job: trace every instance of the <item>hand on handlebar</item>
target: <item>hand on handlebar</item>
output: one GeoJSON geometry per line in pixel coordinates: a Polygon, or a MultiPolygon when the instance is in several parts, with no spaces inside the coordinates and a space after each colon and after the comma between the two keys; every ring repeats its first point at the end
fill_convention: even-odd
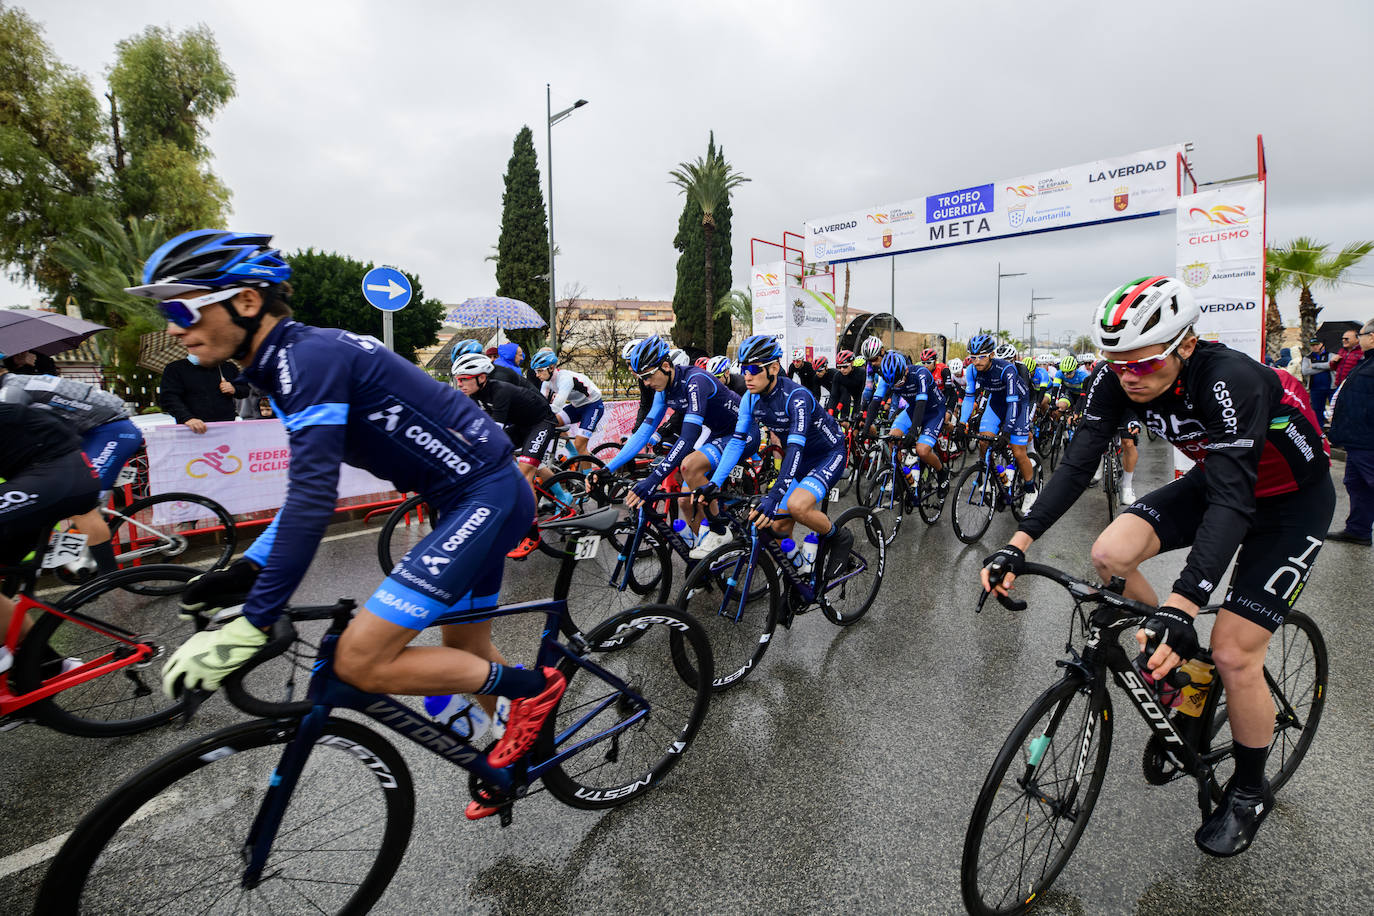
{"type": "Polygon", "coordinates": [[[1009,598],[1016,577],[1025,571],[1026,556],[1022,550],[1011,544],[1007,544],[985,560],[985,565],[979,575],[984,592],[995,592],[1000,598],[1009,598]]]}
{"type": "Polygon", "coordinates": [[[709,481],[693,491],[692,498],[694,508],[714,502],[717,498],[719,494],[719,487],[709,481]]]}
{"type": "Polygon", "coordinates": [[[1185,611],[1167,605],[1159,608],[1135,634],[1143,656],[1148,656],[1144,663],[1151,675],[1157,679],[1163,678],[1179,665],[1195,656],[1199,647],[1194,617],[1185,611]]]}

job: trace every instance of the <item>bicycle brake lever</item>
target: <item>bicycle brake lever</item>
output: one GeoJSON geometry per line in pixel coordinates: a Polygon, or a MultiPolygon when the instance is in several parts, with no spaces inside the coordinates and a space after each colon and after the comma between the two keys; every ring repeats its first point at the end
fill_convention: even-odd
{"type": "Polygon", "coordinates": [[[185,707],[176,727],[179,731],[185,729],[190,723],[202,704],[211,696],[213,692],[194,688],[184,691],[185,707]]]}

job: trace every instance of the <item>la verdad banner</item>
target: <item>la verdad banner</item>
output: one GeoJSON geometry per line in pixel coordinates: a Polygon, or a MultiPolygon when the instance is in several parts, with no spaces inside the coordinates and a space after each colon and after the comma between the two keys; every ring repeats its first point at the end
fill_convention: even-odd
{"type": "Polygon", "coordinates": [[[1182,143],[1008,179],[996,180],[806,222],[804,252],[807,262],[842,262],[867,257],[895,254],[1157,214],[1174,208],[1177,192],[1177,156],[1185,149],[1182,143]]]}
{"type": "Polygon", "coordinates": [[[1177,276],[1191,288],[1203,314],[1195,327],[1200,337],[1222,342],[1263,362],[1264,356],[1264,296],[1265,184],[1257,181],[1223,186],[1179,198],[1176,213],[1177,245],[1177,276]]]}

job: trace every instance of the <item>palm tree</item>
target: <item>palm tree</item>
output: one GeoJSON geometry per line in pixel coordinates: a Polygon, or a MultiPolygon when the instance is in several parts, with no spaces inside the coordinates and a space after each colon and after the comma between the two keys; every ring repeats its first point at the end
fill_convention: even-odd
{"type": "Polygon", "coordinates": [[[1276,270],[1285,275],[1289,286],[1300,289],[1299,309],[1301,341],[1305,342],[1315,335],[1320,309],[1312,298],[1311,289],[1315,286],[1333,289],[1341,285],[1345,274],[1374,249],[1374,242],[1366,241],[1349,243],[1338,253],[1328,256],[1329,244],[1315,242],[1311,237],[1297,237],[1286,245],[1271,250],[1272,262],[1276,270]]]}
{"type": "Polygon", "coordinates": [[[843,336],[847,331],[848,326],[850,294],[851,282],[850,263],[846,261],[845,266],[844,292],[839,327],[839,335],[843,336]]]}
{"type": "Polygon", "coordinates": [[[731,190],[741,184],[751,180],[736,172],[724,158],[723,149],[715,148],[713,130],[709,138],[707,155],[692,162],[679,163],[678,169],[670,170],[671,183],[676,184],[681,192],[700,207],[705,244],[704,265],[704,313],[706,317],[705,344],[708,352],[714,353],[714,324],[712,302],[713,295],[715,211],[728,203],[731,190]]]}
{"type": "Polygon", "coordinates": [[[1265,283],[1267,302],[1265,318],[1265,352],[1269,360],[1276,360],[1282,348],[1284,325],[1279,309],[1277,299],[1278,293],[1292,286],[1290,276],[1279,269],[1274,249],[1269,249],[1266,256],[1265,283]]]}
{"type": "Polygon", "coordinates": [[[752,334],[753,311],[752,306],[752,292],[747,289],[732,289],[721,297],[717,302],[711,323],[714,324],[714,318],[728,316],[734,318],[746,329],[746,333],[752,334]]]}

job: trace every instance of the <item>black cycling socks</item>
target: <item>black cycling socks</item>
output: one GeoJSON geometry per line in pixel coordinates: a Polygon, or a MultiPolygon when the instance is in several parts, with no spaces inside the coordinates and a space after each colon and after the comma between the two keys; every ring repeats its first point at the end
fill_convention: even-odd
{"type": "Polygon", "coordinates": [[[88,548],[97,565],[98,571],[102,574],[114,571],[118,568],[115,559],[112,541],[107,541],[101,544],[92,545],[88,548]]]}
{"type": "Polygon", "coordinates": [[[1252,748],[1233,741],[1233,755],[1235,762],[1235,770],[1232,782],[1233,787],[1249,789],[1258,792],[1262,789],[1264,780],[1264,769],[1269,751],[1269,747],[1252,748]]]}
{"type": "Polygon", "coordinates": [[[491,663],[487,681],[473,693],[495,695],[515,699],[535,696],[545,689],[547,682],[542,672],[491,663]]]}

